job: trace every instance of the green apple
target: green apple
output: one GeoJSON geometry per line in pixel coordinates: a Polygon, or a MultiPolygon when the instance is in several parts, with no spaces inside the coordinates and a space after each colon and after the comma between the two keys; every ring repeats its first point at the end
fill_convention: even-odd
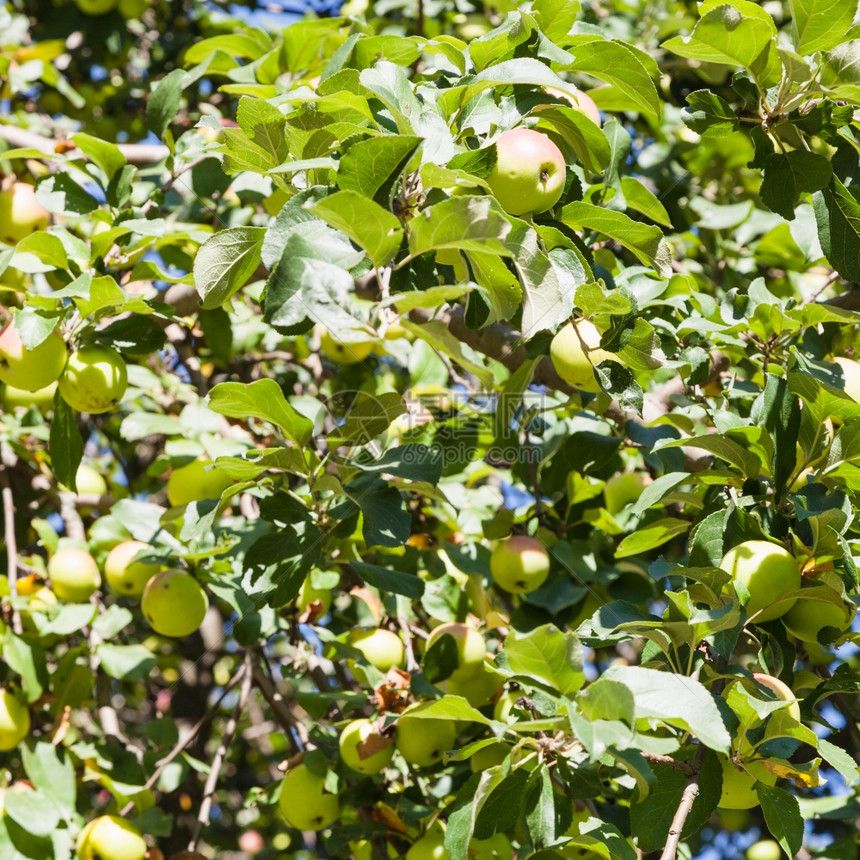
{"type": "Polygon", "coordinates": [[[405,660],[405,650],[402,642],[396,634],[383,628],[379,628],[369,631],[354,631],[348,639],[348,644],[357,649],[363,654],[364,658],[380,672],[385,673],[392,668],[404,666],[405,660]]]}
{"type": "Polygon", "coordinates": [[[123,18],[127,20],[139,19],[150,6],[149,0],[118,0],[117,7],[123,18]]]}
{"type": "Polygon", "coordinates": [[[548,94],[566,101],[571,105],[571,107],[589,118],[599,127],[601,126],[601,118],[599,109],[593,99],[580,89],[573,87],[574,92],[565,91],[552,87],[547,87],[545,91],[548,94]]]}
{"type": "Polygon", "coordinates": [[[201,457],[186,465],[173,469],[167,483],[167,495],[171,506],[183,506],[193,502],[220,498],[222,494],[232,483],[232,479],[221,470],[211,469],[212,462],[209,458],[201,457]]]}
{"type": "Polygon", "coordinates": [[[497,545],[490,556],[490,568],[495,584],[512,594],[523,594],[533,591],[541,586],[547,578],[550,568],[550,557],[544,546],[534,538],[522,535],[516,535],[497,545]]]}
{"type": "Polygon", "coordinates": [[[554,142],[546,135],[532,129],[519,127],[503,132],[496,140],[497,162],[486,180],[494,196],[505,211],[514,216],[531,215],[545,212],[558,202],[564,189],[566,177],[566,167],[563,155],[554,142]]]}
{"type": "Polygon", "coordinates": [[[588,392],[596,393],[601,390],[593,368],[608,359],[617,360],[617,356],[600,348],[601,334],[590,321],[582,319],[576,322],[570,322],[561,327],[553,338],[550,345],[550,354],[553,365],[559,376],[570,385],[588,392]]]}
{"type": "Polygon", "coordinates": [[[746,853],[746,860],[781,860],[782,856],[782,850],[778,842],[769,838],[768,840],[760,840],[750,846],[746,853]]]}
{"type": "Polygon", "coordinates": [[[465,624],[456,622],[440,624],[431,633],[427,640],[426,647],[430,648],[444,636],[449,636],[454,640],[457,654],[457,667],[449,677],[449,680],[457,682],[475,679],[482,673],[487,652],[483,637],[477,630],[465,624]]]}
{"type": "Polygon", "coordinates": [[[83,494],[103,496],[107,493],[107,485],[102,475],[91,466],[85,463],[81,463],[76,470],[76,477],[75,481],[78,494],[83,494]]]}
{"type": "MultiPolygon", "coordinates": [[[[794,604],[794,600],[779,601],[780,595],[801,588],[801,575],[798,564],[792,555],[782,547],[767,541],[751,540],[742,543],[727,552],[720,563],[720,568],[730,574],[733,582],[739,582],[746,588],[750,595],[746,608],[747,615],[757,622],[774,620],[789,611],[794,604]]],[[[732,583],[726,585],[725,593],[732,594],[732,583]]]]}
{"type": "Polygon", "coordinates": [[[339,739],[340,758],[353,770],[359,773],[370,775],[378,773],[384,769],[392,759],[394,752],[393,741],[375,732],[372,721],[368,719],[358,719],[349,723],[342,732],[339,739]]]}
{"type": "Polygon", "coordinates": [[[110,815],[99,817],[88,823],[78,835],[76,857],[80,860],[144,860],[148,847],[138,829],[130,822],[120,816],[110,815]]]}
{"type": "Polygon", "coordinates": [[[80,11],[87,15],[94,16],[102,15],[108,13],[116,6],[117,0],[74,0],[80,11]]]}
{"type": "Polygon", "coordinates": [[[9,322],[0,333],[0,380],[7,385],[30,392],[36,392],[54,383],[61,375],[67,362],[66,344],[56,330],[32,350],[25,349],[13,322],[9,322]]]}
{"type": "Polygon", "coordinates": [[[105,578],[113,591],[118,594],[129,596],[138,596],[142,594],[149,580],[156,574],[164,569],[164,565],[157,563],[141,561],[133,561],[139,553],[152,549],[149,545],[143,542],[135,540],[129,540],[118,544],[112,548],[105,559],[104,568],[105,578]]]}
{"type": "Polygon", "coordinates": [[[755,789],[755,782],[758,781],[772,787],[776,782],[776,776],[766,769],[761,761],[748,762],[741,768],[736,767],[726,755],[718,757],[721,762],[723,775],[722,792],[718,807],[726,809],[749,809],[759,805],[759,801],[755,789]]]}
{"type": "Polygon", "coordinates": [[[372,340],[342,342],[334,339],[327,330],[323,330],[321,334],[320,346],[323,353],[328,359],[337,364],[355,364],[364,360],[372,353],[373,345],[372,340]]]}
{"type": "Polygon", "coordinates": [[[15,748],[29,735],[31,724],[30,715],[26,706],[11,692],[5,689],[0,689],[0,750],[7,751],[15,748]]]}
{"type": "Polygon", "coordinates": [[[403,712],[397,723],[396,748],[407,762],[418,767],[431,767],[441,762],[444,753],[452,749],[456,740],[456,725],[450,720],[410,716],[410,711],[414,710],[415,705],[403,712]]]}
{"type": "Polygon", "coordinates": [[[74,409],[80,412],[95,414],[106,412],[113,408],[120,402],[127,387],[127,374],[125,362],[120,354],[111,348],[97,345],[90,345],[79,348],[71,355],[59,383],[61,397],[74,409]]]}
{"type": "Polygon", "coordinates": [[[603,490],[606,510],[613,515],[618,514],[627,504],[637,501],[646,486],[653,482],[648,473],[640,472],[626,472],[612,476],[606,483],[603,490]]]}
{"type": "Polygon", "coordinates": [[[316,616],[325,614],[330,608],[332,601],[332,593],[330,589],[321,589],[314,587],[310,574],[304,580],[299,590],[296,600],[296,606],[302,612],[309,612],[313,604],[316,616]]]}
{"type": "Polygon", "coordinates": [[[472,772],[481,772],[502,763],[507,757],[512,749],[510,745],[502,742],[497,742],[483,747],[471,756],[469,760],[472,772]]]}
{"type": "Polygon", "coordinates": [[[74,547],[62,547],[48,560],[47,571],[53,590],[60,599],[69,602],[86,602],[97,591],[101,584],[101,576],[95,559],[87,551],[74,547]]]}
{"type": "MultiPolygon", "coordinates": [[[[789,633],[799,640],[805,642],[818,643],[821,632],[827,627],[839,631],[840,635],[850,629],[855,611],[853,604],[839,603],[829,603],[816,600],[805,600],[801,597],[781,619],[789,633]]],[[[841,600],[841,595],[833,589],[833,597],[841,600]]]]}
{"type": "Polygon", "coordinates": [[[857,402],[860,402],[860,363],[854,360],[843,357],[836,357],[833,362],[841,369],[843,380],[843,388],[847,396],[857,402]]]}
{"type": "Polygon", "coordinates": [[[18,407],[26,409],[34,407],[43,414],[53,408],[54,398],[58,383],[54,381],[48,385],[35,391],[29,391],[9,385],[4,385],[2,398],[4,406],[7,410],[13,410],[18,407]]]}
{"type": "Polygon", "coordinates": [[[15,245],[25,237],[38,230],[46,230],[50,223],[50,214],[37,202],[34,186],[21,182],[15,182],[10,189],[0,191],[0,240],[10,245],[15,245]]]}
{"type": "Polygon", "coordinates": [[[800,708],[793,690],[786,684],[778,678],[765,673],[753,673],[753,677],[757,682],[770,690],[777,698],[791,703],[786,712],[795,720],[800,722],[801,716],[800,708]]]}
{"type": "Polygon", "coordinates": [[[445,830],[438,818],[427,830],[425,834],[413,843],[405,855],[406,860],[450,860],[450,856],[444,847],[445,830]]]}
{"type": "Polygon", "coordinates": [[[172,637],[185,637],[198,630],[208,609],[208,599],[205,591],[195,578],[186,571],[178,569],[167,569],[156,574],[147,582],[142,595],[141,606],[143,613],[153,630],[162,635],[172,637]]]}
{"type": "Polygon", "coordinates": [[[474,675],[454,678],[454,674],[445,682],[448,694],[462,696],[474,707],[481,707],[489,702],[492,697],[496,695],[502,682],[502,678],[494,671],[488,670],[483,664],[479,672],[474,675]]]}
{"type": "Polygon", "coordinates": [[[513,860],[513,851],[510,841],[504,833],[497,833],[488,839],[483,840],[473,839],[469,843],[468,854],[470,860],[513,860]]]}
{"type": "Polygon", "coordinates": [[[304,764],[300,764],[288,771],[282,782],[279,800],[279,808],[287,822],[300,831],[319,831],[331,825],[340,815],[340,805],[338,796],[325,791],[325,777],[315,774],[304,764]]]}

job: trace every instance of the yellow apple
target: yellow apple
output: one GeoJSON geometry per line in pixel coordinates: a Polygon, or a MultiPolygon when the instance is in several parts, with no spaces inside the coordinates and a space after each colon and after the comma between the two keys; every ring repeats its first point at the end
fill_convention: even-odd
{"type": "Polygon", "coordinates": [[[552,87],[546,87],[546,93],[560,99],[567,101],[571,107],[589,118],[599,127],[601,126],[601,118],[599,109],[593,99],[580,89],[575,88],[575,93],[568,92],[552,87]]]}
{"type": "Polygon", "coordinates": [[[834,363],[838,365],[842,373],[844,390],[847,395],[856,402],[860,402],[860,363],[854,360],[843,357],[838,357],[834,359],[834,363]]]}
{"type": "Polygon", "coordinates": [[[164,565],[157,563],[132,560],[140,553],[152,548],[142,541],[130,540],[118,544],[108,553],[104,565],[105,578],[113,591],[118,594],[129,596],[138,596],[142,594],[149,580],[156,574],[164,569],[164,565]]]}
{"type": "Polygon", "coordinates": [[[80,860],[144,860],[147,852],[146,843],[137,828],[121,816],[110,815],[99,817],[88,823],[78,835],[76,857],[80,860]]]}
{"type": "Polygon", "coordinates": [[[335,340],[326,329],[321,332],[320,344],[321,350],[326,357],[334,363],[347,365],[358,363],[366,359],[371,353],[373,349],[373,340],[343,342],[335,340]]]}
{"type": "Polygon", "coordinates": [[[124,395],[127,385],[127,374],[125,362],[119,353],[107,347],[96,345],[82,346],[71,355],[59,383],[60,395],[72,408],[80,412],[95,414],[106,412],[118,405],[124,395]]]}
{"type": "Polygon", "coordinates": [[[0,750],[7,751],[15,748],[29,735],[31,724],[30,715],[27,708],[13,693],[6,689],[0,689],[0,750]]]}
{"type": "Polygon", "coordinates": [[[37,230],[44,230],[50,225],[50,214],[37,202],[33,186],[22,182],[15,182],[10,189],[0,191],[0,240],[10,245],[16,245],[19,241],[37,230]]]}
{"type": "Polygon", "coordinates": [[[448,678],[452,681],[470,681],[482,673],[487,652],[483,637],[477,630],[463,623],[452,622],[439,625],[431,633],[427,640],[426,647],[430,648],[445,635],[449,636],[454,640],[457,653],[457,667],[448,678]]]}
{"type": "Polygon", "coordinates": [[[222,494],[232,483],[232,479],[221,470],[211,468],[212,462],[209,458],[201,457],[186,465],[173,469],[167,483],[167,493],[169,502],[173,506],[183,506],[193,502],[220,498],[222,494]]]}
{"type": "MultiPolygon", "coordinates": [[[[732,575],[732,582],[740,582],[750,594],[746,609],[748,616],[755,616],[754,621],[759,622],[774,620],[789,611],[794,604],[794,600],[779,601],[780,595],[801,588],[801,574],[796,559],[781,546],[763,540],[750,540],[742,543],[727,552],[720,563],[720,568],[732,575]]],[[[731,595],[731,582],[726,587],[725,592],[731,595]]]]}
{"type": "Polygon", "coordinates": [[[747,763],[739,768],[726,756],[719,756],[721,762],[723,775],[722,793],[718,806],[724,809],[749,809],[759,805],[759,801],[755,789],[755,782],[758,781],[769,786],[775,785],[776,777],[765,768],[762,762],[758,761],[747,763]]]}
{"type": "Polygon", "coordinates": [[[57,550],[48,562],[47,571],[54,592],[60,599],[70,602],[85,602],[96,592],[101,584],[101,576],[95,560],[87,551],[74,547],[64,547],[57,550]]]}
{"type": "Polygon", "coordinates": [[[25,349],[13,322],[9,322],[0,334],[0,380],[8,386],[30,392],[36,392],[49,386],[57,380],[63,372],[67,362],[66,344],[56,331],[31,350],[25,349]]]}
{"type": "MultiPolygon", "coordinates": [[[[805,600],[801,598],[782,617],[782,621],[789,633],[802,642],[818,643],[820,634],[826,627],[839,631],[840,635],[850,629],[856,610],[853,604],[844,603],[838,604],[812,600],[805,600]]],[[[833,594],[834,598],[842,598],[834,589],[833,594]]]]}
{"type": "Polygon", "coordinates": [[[286,821],[292,826],[301,831],[319,831],[331,825],[340,815],[340,805],[338,796],[325,791],[325,777],[315,774],[304,764],[300,764],[288,771],[281,784],[279,807],[286,821]]]}
{"type": "Polygon", "coordinates": [[[44,387],[31,392],[14,386],[7,385],[3,386],[3,405],[8,410],[13,410],[18,407],[26,409],[34,407],[44,414],[53,408],[54,398],[58,383],[55,381],[44,387]]]}
{"type": "Polygon", "coordinates": [[[418,767],[431,767],[441,762],[443,755],[454,747],[456,740],[456,728],[454,722],[444,719],[411,717],[409,712],[414,710],[415,705],[403,712],[397,723],[396,748],[407,762],[418,767]]]}
{"type": "Polygon", "coordinates": [[[545,547],[537,539],[524,535],[516,535],[495,546],[490,558],[490,568],[495,584],[512,594],[524,594],[535,590],[543,584],[550,572],[550,557],[545,547]]]}
{"type": "Polygon", "coordinates": [[[374,732],[373,722],[368,719],[357,719],[349,723],[342,732],[339,739],[339,748],[341,759],[353,770],[364,775],[372,775],[380,772],[388,765],[394,755],[394,746],[393,741],[374,732]]]}
{"type": "Polygon", "coordinates": [[[143,613],[153,630],[164,636],[175,637],[185,637],[198,630],[208,609],[208,599],[206,593],[196,579],[186,571],[178,569],[167,569],[156,574],[147,582],[142,595],[141,606],[143,613]]]}
{"type": "Polygon", "coordinates": [[[801,718],[800,708],[795,695],[791,688],[778,678],[765,673],[753,673],[753,678],[760,684],[766,687],[778,698],[791,703],[787,711],[792,718],[799,722],[801,718]]]}
{"type": "Polygon", "coordinates": [[[593,324],[587,320],[581,320],[575,323],[570,322],[561,327],[553,338],[550,345],[550,356],[556,371],[562,379],[575,387],[595,394],[601,390],[593,368],[606,360],[618,358],[613,354],[600,348],[601,334],[593,324]]]}

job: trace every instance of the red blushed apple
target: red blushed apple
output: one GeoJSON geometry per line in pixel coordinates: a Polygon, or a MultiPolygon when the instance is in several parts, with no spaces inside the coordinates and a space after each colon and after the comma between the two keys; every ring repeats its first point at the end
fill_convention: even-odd
{"type": "Polygon", "coordinates": [[[37,202],[33,186],[22,182],[16,182],[10,188],[0,192],[0,240],[13,246],[33,232],[46,229],[50,223],[50,214],[37,202]]]}
{"type": "Polygon", "coordinates": [[[563,155],[554,142],[546,135],[532,129],[520,127],[503,132],[496,141],[497,163],[487,179],[491,191],[505,211],[516,216],[537,214],[548,210],[558,202],[564,189],[566,174],[566,167],[563,155]]]}
{"type": "Polygon", "coordinates": [[[599,127],[601,126],[601,118],[599,109],[593,99],[583,91],[575,88],[575,92],[564,91],[556,88],[548,87],[546,93],[554,97],[567,101],[573,109],[578,111],[589,118],[599,127]]]}

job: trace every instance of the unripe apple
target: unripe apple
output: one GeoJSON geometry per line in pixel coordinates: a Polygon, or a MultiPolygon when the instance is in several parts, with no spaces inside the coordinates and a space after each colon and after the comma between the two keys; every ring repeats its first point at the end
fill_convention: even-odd
{"type": "Polygon", "coordinates": [[[513,860],[513,851],[510,841],[504,833],[500,832],[485,840],[473,839],[469,843],[468,854],[470,860],[513,860]]]}
{"type": "Polygon", "coordinates": [[[53,590],[60,599],[69,602],[86,602],[98,589],[101,584],[101,576],[95,560],[87,551],[74,547],[62,547],[50,559],[47,566],[47,571],[53,590]]]}
{"type": "Polygon", "coordinates": [[[566,177],[566,167],[563,155],[554,142],[546,135],[532,129],[520,127],[503,132],[496,140],[497,163],[486,180],[494,196],[505,211],[514,216],[538,214],[549,209],[557,203],[563,193],[566,177]]]}
{"type": "Polygon", "coordinates": [[[426,833],[413,843],[405,855],[405,860],[450,860],[450,856],[444,846],[445,831],[438,818],[428,829],[426,833]]]}
{"type": "Polygon", "coordinates": [[[488,671],[483,664],[478,673],[464,677],[457,677],[451,676],[445,683],[448,694],[462,696],[474,707],[481,707],[489,702],[492,697],[497,693],[503,679],[493,671],[488,671]]]}
{"type": "Polygon", "coordinates": [[[75,0],[76,5],[84,14],[92,16],[97,16],[105,14],[111,11],[116,5],[117,0],[75,0]]]}
{"type": "Polygon", "coordinates": [[[541,586],[547,578],[550,568],[550,560],[548,552],[542,544],[534,538],[523,535],[516,535],[499,544],[493,551],[490,558],[490,568],[495,584],[512,594],[523,594],[533,591],[541,586]]]}
{"type": "Polygon", "coordinates": [[[601,390],[593,369],[605,360],[618,358],[613,354],[600,348],[601,334],[593,324],[587,320],[580,320],[576,323],[570,322],[561,327],[553,338],[550,345],[550,355],[555,370],[562,379],[575,387],[595,394],[601,390]]]}
{"type": "Polygon", "coordinates": [[[117,5],[118,10],[124,19],[128,20],[135,19],[139,19],[150,6],[149,0],[118,0],[117,5]]]}
{"type": "Polygon", "coordinates": [[[325,792],[325,777],[315,774],[303,763],[288,771],[282,782],[279,800],[279,807],[286,821],[292,826],[301,831],[319,831],[331,825],[340,816],[340,805],[338,795],[325,792]]]}
{"type": "Polygon", "coordinates": [[[404,711],[397,723],[396,748],[407,762],[418,767],[431,767],[441,762],[444,753],[453,748],[456,740],[456,726],[451,720],[408,716],[413,707],[404,711]]]}
{"type": "Polygon", "coordinates": [[[14,410],[17,406],[26,409],[34,407],[43,414],[53,408],[54,396],[58,383],[54,381],[48,385],[33,392],[13,386],[7,385],[3,386],[3,404],[6,410],[14,410]]]}
{"type": "Polygon", "coordinates": [[[483,747],[471,756],[469,760],[472,772],[481,772],[502,763],[507,757],[512,749],[510,745],[501,742],[497,742],[483,747]]]}
{"type": "Polygon", "coordinates": [[[838,357],[834,359],[834,363],[838,365],[841,370],[843,379],[843,388],[847,396],[857,402],[860,402],[860,363],[854,360],[843,357],[838,357]]]}
{"type": "Polygon", "coordinates": [[[782,851],[779,843],[771,839],[758,841],[749,847],[746,853],[746,860],[781,860],[782,856],[782,851]]]}
{"type": "Polygon", "coordinates": [[[83,462],[77,467],[75,481],[78,494],[83,494],[100,496],[104,496],[107,492],[107,485],[102,475],[91,466],[83,462]]]}
{"type": "Polygon", "coordinates": [[[405,660],[405,650],[402,642],[396,634],[383,628],[379,628],[368,631],[355,631],[348,639],[349,644],[360,651],[368,662],[381,672],[386,673],[392,668],[404,666],[405,660]]]}
{"type": "Polygon", "coordinates": [[[111,815],[99,817],[88,823],[78,835],[76,857],[80,860],[143,860],[147,852],[146,843],[137,828],[130,822],[119,816],[111,815]]]}
{"type": "Polygon", "coordinates": [[[0,750],[7,751],[15,748],[29,735],[31,725],[30,715],[26,706],[9,690],[3,689],[0,692],[0,750]]]}
{"type": "Polygon", "coordinates": [[[613,515],[618,514],[627,504],[637,501],[645,487],[652,483],[651,477],[643,472],[626,472],[614,475],[606,482],[603,490],[606,510],[613,515]]]}
{"type": "Polygon", "coordinates": [[[141,601],[141,606],[143,613],[153,630],[162,635],[172,637],[185,637],[198,630],[208,609],[208,599],[206,593],[196,579],[186,571],[178,569],[167,569],[154,575],[145,586],[141,601]]]}
{"type": "Polygon", "coordinates": [[[718,806],[725,809],[749,809],[759,805],[759,801],[755,789],[755,782],[758,781],[772,787],[776,782],[776,776],[766,769],[761,761],[756,761],[745,764],[742,770],[737,768],[727,756],[720,755],[723,775],[722,793],[718,806]]]}
{"type": "Polygon", "coordinates": [[[13,322],[9,322],[0,333],[0,380],[9,386],[31,392],[36,392],[54,383],[62,374],[67,361],[66,344],[57,332],[53,333],[32,350],[25,349],[13,322]]]}
{"type": "Polygon", "coordinates": [[[22,182],[17,182],[9,189],[0,191],[0,240],[10,245],[15,245],[25,237],[38,230],[46,230],[50,223],[50,214],[38,203],[33,186],[22,182]]]}
{"type": "Polygon", "coordinates": [[[791,703],[786,712],[795,720],[799,722],[801,718],[801,714],[799,705],[792,689],[780,679],[765,673],[753,673],[753,678],[759,683],[766,687],[774,693],[776,697],[791,703]]]}
{"type": "MultiPolygon", "coordinates": [[[[799,589],[801,585],[801,575],[797,562],[787,550],[768,541],[750,540],[742,543],[727,552],[720,563],[720,568],[732,575],[732,581],[742,583],[751,595],[745,609],[749,617],[755,615],[754,622],[770,621],[783,615],[795,604],[794,600],[777,602],[782,594],[799,589]]],[[[731,594],[731,583],[726,586],[725,593],[731,594]]]]}
{"type": "Polygon", "coordinates": [[[158,563],[133,560],[139,553],[150,549],[149,545],[141,541],[129,540],[116,545],[108,554],[104,564],[105,578],[113,591],[119,595],[136,596],[141,595],[150,579],[165,567],[158,563]]]}
{"type": "Polygon", "coordinates": [[[320,589],[313,586],[310,576],[307,576],[300,587],[296,600],[296,605],[299,610],[303,612],[308,612],[311,604],[319,603],[319,610],[318,614],[321,615],[328,611],[332,602],[332,593],[330,589],[320,589]]]}
{"type": "Polygon", "coordinates": [[[476,678],[482,673],[486,654],[486,648],[483,637],[477,630],[463,623],[452,622],[442,624],[434,629],[428,638],[426,645],[428,649],[445,635],[452,637],[455,643],[457,652],[457,667],[448,678],[452,681],[469,681],[476,678]]]}
{"type": "Polygon", "coordinates": [[[335,340],[326,329],[321,334],[320,346],[323,353],[328,359],[335,363],[348,365],[361,362],[371,354],[373,347],[373,342],[369,340],[350,342],[343,342],[335,340]]]}
{"type": "Polygon", "coordinates": [[[111,348],[97,345],[90,345],[79,348],[71,355],[59,383],[60,395],[75,410],[92,414],[103,413],[115,407],[121,400],[127,386],[127,374],[125,362],[120,354],[111,348]]]}
{"type": "Polygon", "coordinates": [[[209,458],[201,457],[186,465],[176,468],[172,471],[167,483],[167,493],[169,502],[173,506],[183,506],[193,502],[220,498],[221,494],[232,484],[232,480],[225,472],[215,469],[210,469],[212,462],[209,458]]]}
{"type": "Polygon", "coordinates": [[[341,758],[350,768],[359,773],[370,775],[378,773],[384,769],[392,759],[395,747],[392,740],[374,732],[373,722],[368,719],[358,719],[349,723],[342,732],[339,739],[339,749],[341,758]]]}
{"type": "Polygon", "coordinates": [[[545,91],[550,95],[567,101],[571,107],[589,118],[599,127],[601,126],[601,118],[599,109],[593,99],[580,89],[576,89],[575,94],[552,87],[547,87],[545,91]]]}
{"type": "MultiPolygon", "coordinates": [[[[815,600],[805,600],[801,598],[794,605],[781,619],[789,633],[799,640],[805,642],[818,643],[821,632],[827,627],[839,631],[840,635],[850,629],[856,609],[852,605],[828,603],[815,600]]],[[[834,598],[839,596],[834,589],[834,598]]]]}

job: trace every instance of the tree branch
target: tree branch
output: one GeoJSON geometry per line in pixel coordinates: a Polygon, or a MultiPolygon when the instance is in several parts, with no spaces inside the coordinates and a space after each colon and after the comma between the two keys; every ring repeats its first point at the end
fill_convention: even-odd
{"type": "Polygon", "coordinates": [[[210,771],[204,787],[204,794],[192,837],[187,850],[194,852],[203,829],[209,822],[209,818],[214,795],[222,767],[237,727],[239,719],[248,699],[250,693],[252,680],[252,657],[250,649],[246,649],[243,664],[243,678],[238,701],[224,731],[221,742],[213,759],[210,771]]]}
{"type": "MultiPolygon", "coordinates": [[[[27,148],[36,149],[46,155],[55,155],[62,151],[66,155],[75,158],[86,158],[83,152],[74,147],[69,150],[65,149],[65,141],[53,139],[30,131],[13,126],[0,124],[0,138],[15,148],[27,148]]],[[[129,164],[143,166],[155,164],[168,157],[169,151],[166,146],[159,144],[115,144],[129,164]]]]}
{"type": "MultiPolygon", "coordinates": [[[[0,468],[0,487],[2,487],[2,501],[4,516],[4,535],[7,557],[7,575],[10,593],[13,598],[17,596],[18,552],[15,531],[15,511],[14,500],[8,476],[7,468],[4,463],[0,468]]],[[[19,636],[22,632],[22,625],[19,611],[14,609],[12,615],[12,623],[13,631],[19,636]]]]}
{"type": "Polygon", "coordinates": [[[680,802],[672,821],[668,835],[667,842],[659,860],[675,860],[682,832],[687,818],[699,793],[699,784],[700,772],[706,750],[704,744],[699,744],[691,765],[692,772],[689,777],[680,802]]]}

